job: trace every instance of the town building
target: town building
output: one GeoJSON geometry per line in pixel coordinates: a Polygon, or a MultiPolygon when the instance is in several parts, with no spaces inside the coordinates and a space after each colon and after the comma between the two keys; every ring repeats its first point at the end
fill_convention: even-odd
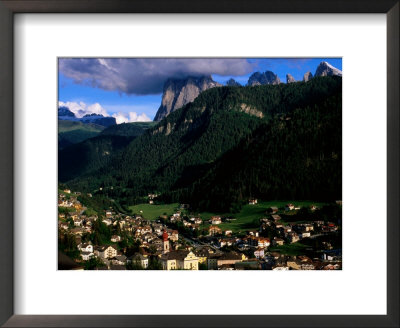
{"type": "Polygon", "coordinates": [[[185,250],[178,250],[176,251],[171,251],[162,255],[161,258],[162,266],[163,270],[178,270],[176,269],[185,270],[198,270],[198,258],[193,252],[185,250]]]}

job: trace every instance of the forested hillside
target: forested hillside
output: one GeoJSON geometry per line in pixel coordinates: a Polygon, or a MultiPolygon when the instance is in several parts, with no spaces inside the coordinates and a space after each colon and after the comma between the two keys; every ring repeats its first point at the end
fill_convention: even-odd
{"type": "Polygon", "coordinates": [[[123,204],[134,204],[150,192],[159,192],[161,200],[187,202],[200,209],[211,208],[217,210],[238,209],[243,201],[251,197],[267,199],[341,199],[341,77],[316,77],[309,82],[249,87],[222,87],[209,89],[198,96],[195,101],[172,113],[152,128],[145,130],[142,135],[113,142],[107,139],[88,139],[73,150],[66,149],[59,155],[63,162],[60,168],[60,181],[77,190],[92,192],[100,187],[111,197],[119,200],[123,204]]]}
{"type": "Polygon", "coordinates": [[[131,123],[124,123],[108,127],[102,131],[101,135],[115,135],[129,137],[134,137],[142,135],[144,131],[152,127],[157,123],[153,122],[133,122],[131,123]]]}

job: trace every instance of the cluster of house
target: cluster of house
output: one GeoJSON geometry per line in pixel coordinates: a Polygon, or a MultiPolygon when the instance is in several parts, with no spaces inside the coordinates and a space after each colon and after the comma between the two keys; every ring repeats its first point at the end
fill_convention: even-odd
{"type": "MultiPolygon", "coordinates": [[[[75,238],[82,261],[88,261],[93,258],[99,259],[107,269],[124,270],[130,263],[145,269],[149,267],[150,258],[156,259],[160,263],[162,270],[197,270],[201,269],[216,270],[264,269],[275,270],[288,270],[341,269],[341,254],[329,253],[322,253],[319,259],[311,259],[305,256],[291,257],[269,251],[270,246],[279,246],[289,243],[293,243],[304,238],[311,237],[316,229],[319,233],[336,231],[338,227],[334,224],[317,221],[313,223],[282,224],[276,208],[271,208],[271,217],[260,219],[260,230],[248,231],[245,236],[237,236],[230,230],[222,230],[219,226],[224,220],[218,216],[211,217],[206,228],[206,235],[195,241],[188,236],[181,236],[177,230],[170,228],[178,222],[191,229],[199,229],[204,222],[200,217],[183,215],[180,210],[163,220],[149,221],[138,215],[129,216],[109,210],[100,216],[95,215],[91,216],[84,215],[86,209],[77,199],[76,195],[59,194],[58,206],[70,208],[67,212],[59,211],[59,225],[60,233],[72,234],[75,238]],[[113,232],[107,245],[94,245],[90,242],[82,242],[83,233],[93,233],[93,225],[98,219],[113,232]],[[121,247],[120,242],[128,236],[140,245],[138,252],[129,256],[125,248],[121,247]],[[262,236],[265,229],[273,229],[276,235],[272,240],[262,236]]],[[[328,242],[323,248],[333,252],[328,242]]],[[[186,209],[184,204],[180,209],[186,209]]],[[[154,200],[156,195],[151,195],[154,200]]]]}

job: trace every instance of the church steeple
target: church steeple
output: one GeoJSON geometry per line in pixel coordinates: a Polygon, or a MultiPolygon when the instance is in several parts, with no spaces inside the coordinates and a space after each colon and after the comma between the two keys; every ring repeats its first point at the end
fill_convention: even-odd
{"type": "Polygon", "coordinates": [[[169,237],[167,231],[166,233],[165,229],[162,235],[163,243],[163,254],[168,253],[170,250],[170,244],[168,238],[169,237]]]}

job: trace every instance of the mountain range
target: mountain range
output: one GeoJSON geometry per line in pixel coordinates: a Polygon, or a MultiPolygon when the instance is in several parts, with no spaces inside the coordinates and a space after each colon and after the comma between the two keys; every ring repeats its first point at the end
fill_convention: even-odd
{"type": "Polygon", "coordinates": [[[69,110],[69,108],[64,106],[60,106],[58,109],[58,120],[63,120],[81,122],[87,124],[94,124],[106,127],[117,124],[116,123],[116,119],[113,117],[106,117],[100,114],[87,114],[80,118],[76,117],[74,113],[73,112],[69,110]]]}
{"type": "MultiPolygon", "coordinates": [[[[156,192],[160,194],[159,201],[189,203],[196,209],[234,212],[250,197],[265,199],[299,199],[330,200],[341,199],[341,173],[342,79],[338,73],[325,64],[327,70],[322,70],[307,82],[268,84],[241,87],[214,85],[211,78],[191,78],[190,87],[179,81],[170,81],[164,91],[169,90],[168,100],[164,104],[170,111],[162,120],[139,129],[130,125],[116,125],[103,130],[98,136],[67,147],[59,151],[59,181],[76,190],[98,193],[104,193],[123,204],[142,202],[145,195],[156,192]],[[194,95],[199,91],[198,95],[191,101],[177,109],[168,104],[184,103],[186,93],[194,95]]],[[[261,74],[260,80],[264,81],[273,75],[261,74]]]]}
{"type": "MultiPolygon", "coordinates": [[[[164,85],[162,98],[162,102],[155,116],[154,121],[160,121],[174,111],[191,102],[202,92],[208,89],[222,86],[222,85],[214,81],[211,76],[203,76],[199,77],[189,77],[182,79],[168,79],[164,85]]],[[[281,83],[279,77],[271,71],[267,71],[263,72],[255,72],[248,78],[247,86],[270,85],[268,84],[276,85],[281,83]]],[[[314,76],[342,76],[342,72],[338,69],[326,62],[321,62],[317,68],[314,76]]],[[[232,78],[226,82],[226,86],[242,86],[232,78]]],[[[306,82],[313,78],[311,71],[304,74],[303,81],[306,82]]],[[[291,74],[286,74],[286,82],[290,83],[297,82],[291,74]]]]}

